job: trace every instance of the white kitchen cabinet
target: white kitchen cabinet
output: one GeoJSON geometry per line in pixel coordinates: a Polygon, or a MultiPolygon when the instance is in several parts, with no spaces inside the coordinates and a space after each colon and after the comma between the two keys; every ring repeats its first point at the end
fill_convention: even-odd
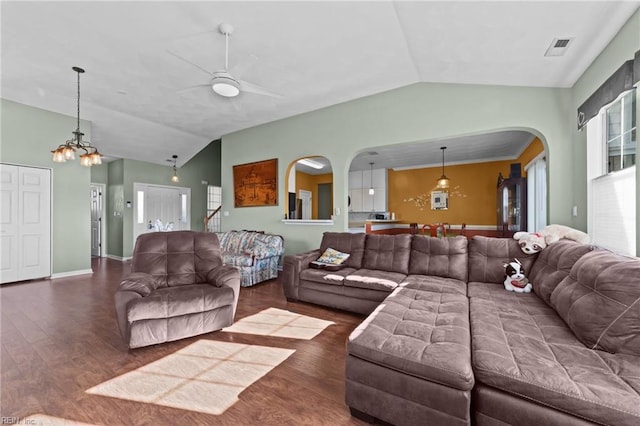
{"type": "Polygon", "coordinates": [[[386,178],[387,176],[386,169],[374,169],[373,171],[368,170],[349,172],[349,194],[351,201],[349,208],[349,212],[385,212],[387,209],[386,178]],[[369,195],[369,190],[372,184],[375,192],[374,195],[369,195]]]}

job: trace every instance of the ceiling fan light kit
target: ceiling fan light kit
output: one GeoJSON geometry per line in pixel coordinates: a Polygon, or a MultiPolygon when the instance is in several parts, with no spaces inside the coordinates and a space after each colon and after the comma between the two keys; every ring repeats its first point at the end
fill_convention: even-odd
{"type": "Polygon", "coordinates": [[[215,75],[211,81],[212,88],[215,93],[224,97],[234,97],[240,94],[240,85],[238,81],[237,81],[226,72],[216,72],[215,75]]]}

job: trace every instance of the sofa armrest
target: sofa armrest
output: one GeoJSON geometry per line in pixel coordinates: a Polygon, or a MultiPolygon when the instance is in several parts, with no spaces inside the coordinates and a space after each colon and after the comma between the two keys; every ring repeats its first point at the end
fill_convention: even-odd
{"type": "Polygon", "coordinates": [[[207,283],[214,286],[221,287],[225,286],[231,288],[234,293],[233,312],[234,318],[239,298],[241,278],[241,274],[237,267],[226,265],[221,266],[211,270],[207,274],[207,283]]]}
{"type": "Polygon", "coordinates": [[[302,270],[309,268],[309,263],[317,259],[321,254],[319,249],[307,252],[293,255],[288,255],[284,257],[283,272],[283,288],[286,298],[290,300],[298,300],[299,277],[302,270]]]}
{"type": "Polygon", "coordinates": [[[282,237],[276,236],[270,236],[271,242],[262,241],[257,239],[252,242],[252,247],[245,252],[247,254],[251,256],[255,259],[263,259],[277,256],[281,256],[283,250],[282,245],[277,243],[282,240],[277,240],[276,238],[280,239],[282,237]]]}
{"type": "Polygon", "coordinates": [[[131,291],[136,293],[143,297],[147,296],[157,289],[158,283],[155,277],[147,273],[139,272],[131,273],[131,274],[121,281],[119,288],[122,291],[131,291]]]}

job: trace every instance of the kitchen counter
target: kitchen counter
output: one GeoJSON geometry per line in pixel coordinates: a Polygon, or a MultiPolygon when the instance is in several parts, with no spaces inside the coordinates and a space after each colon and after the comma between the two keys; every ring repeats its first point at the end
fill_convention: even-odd
{"type": "Polygon", "coordinates": [[[371,223],[398,223],[401,221],[397,220],[391,220],[373,219],[368,219],[364,222],[371,223]]]}

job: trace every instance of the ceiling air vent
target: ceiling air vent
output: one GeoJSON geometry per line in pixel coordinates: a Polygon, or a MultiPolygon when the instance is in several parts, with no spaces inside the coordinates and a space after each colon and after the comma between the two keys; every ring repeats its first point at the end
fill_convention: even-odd
{"type": "Polygon", "coordinates": [[[554,38],[551,43],[546,52],[545,51],[545,56],[560,56],[564,55],[569,46],[573,40],[573,38],[554,38]]]}

